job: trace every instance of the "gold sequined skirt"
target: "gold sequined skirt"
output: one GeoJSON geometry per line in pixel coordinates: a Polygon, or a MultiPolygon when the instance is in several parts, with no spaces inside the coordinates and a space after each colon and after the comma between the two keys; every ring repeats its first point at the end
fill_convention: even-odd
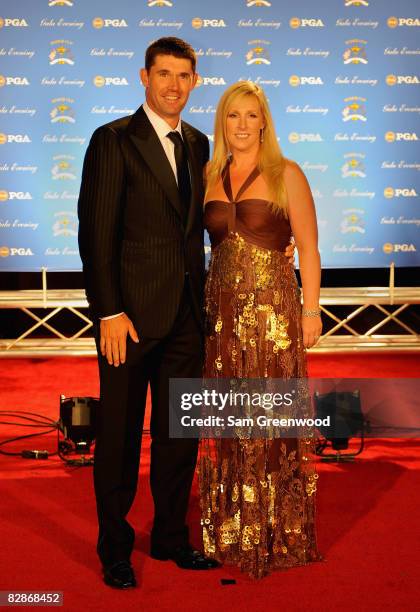
{"type": "MultiPolygon", "coordinates": [[[[201,440],[199,460],[199,479],[204,549],[206,554],[225,564],[239,565],[241,570],[256,578],[262,577],[272,570],[302,565],[320,558],[317,550],[315,527],[315,494],[317,477],[310,454],[313,449],[313,438],[290,438],[256,439],[235,438],[201,440]]],[[[206,285],[206,348],[204,378],[306,378],[305,354],[302,342],[300,293],[294,271],[282,252],[262,248],[248,242],[235,232],[213,250],[206,285]]]]}

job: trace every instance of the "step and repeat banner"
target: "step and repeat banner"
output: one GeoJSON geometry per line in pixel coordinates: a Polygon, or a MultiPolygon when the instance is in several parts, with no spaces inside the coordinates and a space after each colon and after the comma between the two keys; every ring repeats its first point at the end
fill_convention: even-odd
{"type": "Polygon", "coordinates": [[[144,63],[144,49],[160,36],[178,36],[190,42],[198,55],[199,85],[192,93],[182,117],[212,138],[216,105],[226,86],[239,79],[248,79],[262,86],[268,96],[284,155],[297,161],[308,177],[316,204],[319,222],[321,255],[324,267],[347,268],[401,266],[414,266],[420,263],[419,223],[420,129],[420,9],[417,0],[325,0],[316,4],[311,0],[215,0],[211,2],[183,0],[16,0],[12,2],[0,2],[0,269],[14,271],[79,270],[81,266],[77,246],[77,201],[84,153],[95,127],[134,112],[145,97],[137,73],[144,63]]]}

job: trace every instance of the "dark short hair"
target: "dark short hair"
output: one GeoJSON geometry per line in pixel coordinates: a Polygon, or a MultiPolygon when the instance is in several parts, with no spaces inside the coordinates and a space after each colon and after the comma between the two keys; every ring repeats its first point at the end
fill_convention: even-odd
{"type": "Polygon", "coordinates": [[[193,73],[195,73],[196,63],[196,55],[194,50],[190,44],[180,38],[172,37],[162,37],[151,44],[147,49],[145,55],[145,67],[148,73],[154,63],[157,55],[171,55],[178,58],[189,59],[191,62],[193,73]]]}

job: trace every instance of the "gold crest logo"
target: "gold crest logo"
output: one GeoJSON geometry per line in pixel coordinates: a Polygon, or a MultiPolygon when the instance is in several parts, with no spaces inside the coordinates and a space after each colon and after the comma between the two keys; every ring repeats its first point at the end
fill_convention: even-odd
{"type": "Polygon", "coordinates": [[[51,176],[53,180],[74,180],[77,178],[75,170],[73,165],[74,157],[69,155],[57,155],[53,157],[53,164],[51,170],[51,176]]]}
{"type": "Polygon", "coordinates": [[[349,209],[343,210],[343,218],[340,225],[341,231],[342,234],[351,233],[358,233],[365,234],[365,224],[364,220],[361,216],[365,213],[364,209],[351,208],[349,209]]]}
{"type": "Polygon", "coordinates": [[[361,153],[349,153],[344,155],[345,162],[341,168],[342,176],[344,178],[354,177],[365,178],[366,176],[366,172],[364,162],[365,155],[361,153]]]}
{"type": "Polygon", "coordinates": [[[367,99],[357,96],[350,97],[345,98],[346,105],[342,112],[342,117],[344,122],[351,121],[360,121],[367,122],[365,103],[367,99]]]}
{"type": "Polygon", "coordinates": [[[267,41],[254,40],[247,43],[252,46],[248,51],[246,55],[246,61],[247,65],[251,65],[255,64],[259,65],[261,64],[270,65],[271,63],[269,53],[266,46],[271,44],[267,41]]]}
{"type": "Polygon", "coordinates": [[[366,64],[368,63],[365,46],[368,43],[364,40],[356,39],[352,39],[345,42],[347,47],[343,54],[343,60],[344,64],[366,64]]]}
{"type": "Polygon", "coordinates": [[[63,98],[56,98],[51,101],[54,106],[50,113],[51,123],[75,123],[75,115],[73,110],[71,106],[74,102],[74,99],[67,98],[61,97],[63,98]]]}
{"type": "Polygon", "coordinates": [[[77,231],[78,225],[77,221],[77,217],[76,212],[64,211],[54,213],[55,220],[56,219],[53,225],[53,236],[77,236],[77,231]]]}
{"type": "Polygon", "coordinates": [[[57,64],[62,65],[74,65],[74,58],[72,53],[70,47],[73,44],[72,41],[66,40],[54,40],[56,41],[51,41],[50,45],[53,47],[49,54],[49,65],[55,65],[57,64]]]}

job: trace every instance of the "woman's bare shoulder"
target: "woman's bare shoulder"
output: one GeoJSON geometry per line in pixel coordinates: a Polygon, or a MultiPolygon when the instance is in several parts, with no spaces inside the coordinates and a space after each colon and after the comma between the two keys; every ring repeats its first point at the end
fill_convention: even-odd
{"type": "Polygon", "coordinates": [[[300,166],[296,161],[286,158],[285,157],[284,178],[286,187],[307,187],[308,183],[307,179],[303,171],[300,166]]]}
{"type": "Polygon", "coordinates": [[[293,160],[288,158],[284,158],[285,164],[284,169],[284,173],[285,179],[289,178],[293,178],[295,179],[299,176],[304,176],[304,174],[302,170],[297,162],[293,160]]]}

